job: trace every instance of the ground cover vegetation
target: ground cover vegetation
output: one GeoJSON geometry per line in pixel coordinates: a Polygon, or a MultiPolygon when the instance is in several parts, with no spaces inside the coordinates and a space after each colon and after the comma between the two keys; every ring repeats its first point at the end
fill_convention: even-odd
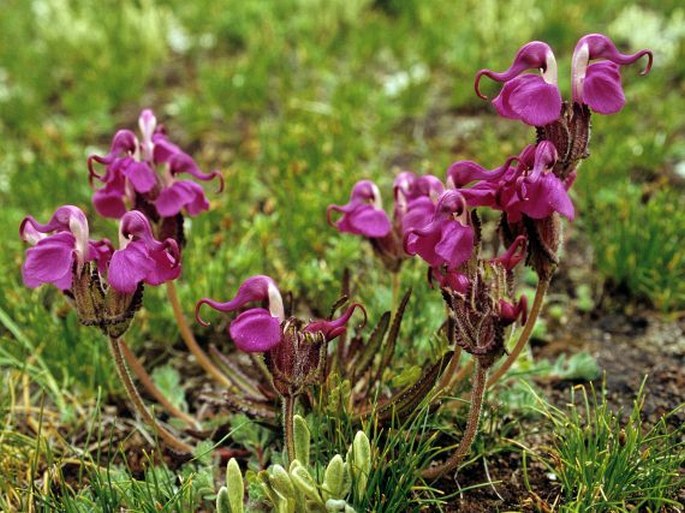
{"type": "Polygon", "coordinates": [[[283,2],[117,2],[10,0],[0,16],[0,189],[3,238],[0,308],[0,414],[0,509],[26,511],[426,511],[680,511],[683,507],[683,354],[683,164],[685,160],[682,51],[685,13],[676,3],[554,2],[429,2],[287,0],[283,2]],[[598,95],[592,84],[615,92],[619,64],[627,105],[620,113],[618,94],[598,95]],[[528,109],[526,93],[546,99],[528,109]]]}

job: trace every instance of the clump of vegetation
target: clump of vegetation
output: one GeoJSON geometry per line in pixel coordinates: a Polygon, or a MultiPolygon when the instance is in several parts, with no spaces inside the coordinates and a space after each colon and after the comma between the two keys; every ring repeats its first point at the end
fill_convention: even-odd
{"type": "MultiPolygon", "coordinates": [[[[604,177],[585,164],[579,178],[583,199],[570,190],[579,163],[587,158],[590,112],[614,113],[624,102],[619,68],[639,60],[651,67],[652,53],[621,54],[605,36],[590,34],[561,57],[573,62],[570,92],[564,90],[550,46],[537,41],[522,47],[506,71],[481,70],[475,82],[479,96],[491,95],[498,114],[535,128],[536,142],[524,148],[523,137],[481,114],[468,87],[453,89],[482,62],[497,63],[524,39],[547,36],[557,47],[572,43],[581,26],[578,16],[605,16],[593,5],[555,11],[527,0],[500,7],[496,2],[471,2],[480,23],[464,23],[448,2],[322,2],[305,0],[239,6],[229,12],[218,2],[125,2],[103,18],[88,0],[10,4],[6,34],[32,38],[14,52],[0,51],[0,104],[6,105],[0,127],[7,148],[0,169],[1,221],[21,227],[21,236],[30,246],[22,271],[25,285],[54,284],[28,293],[19,287],[18,273],[0,274],[0,365],[10,370],[0,392],[4,428],[0,431],[1,509],[40,507],[75,511],[112,508],[194,510],[216,505],[234,512],[246,507],[324,511],[394,511],[446,504],[442,494],[455,468],[464,469],[478,431],[486,390],[505,377],[532,335],[548,288],[561,259],[561,217],[572,219],[579,204],[604,274],[667,311],[682,305],[678,246],[680,219],[667,205],[678,195],[632,188],[621,199],[605,195],[625,174],[612,159],[631,151],[636,175],[659,159],[678,159],[677,140],[660,136],[678,117],[635,100],[650,98],[650,89],[626,75],[626,126],[594,118],[593,142],[604,177]],[[217,328],[189,324],[189,306],[204,296],[226,299],[228,290],[238,291],[230,301],[200,300],[230,315],[211,317],[217,328]],[[166,127],[147,109],[139,117],[140,133],[120,129],[107,151],[100,149],[111,126],[130,126],[138,101],[157,106],[166,127]],[[524,263],[531,267],[536,289],[530,306],[515,282],[524,263]],[[612,224],[596,221],[628,201],[639,210],[612,224]],[[87,414],[102,409],[106,429],[93,444],[87,414]],[[348,447],[368,446],[364,471],[354,474],[348,447]],[[338,237],[326,223],[366,239],[380,266],[363,256],[368,248],[349,237],[338,237]],[[128,468],[133,454],[123,447],[155,447],[150,458],[128,468]],[[328,206],[363,173],[372,179],[356,183],[348,204],[328,206]],[[85,154],[95,192],[92,207],[86,207],[85,154]],[[229,461],[225,491],[217,487],[218,459],[229,461]],[[224,194],[207,193],[187,176],[216,183],[224,194]],[[392,212],[383,209],[380,191],[389,189],[394,176],[392,212]],[[492,171],[468,159],[487,161],[513,155],[492,171]],[[653,141],[637,127],[656,118],[653,141]],[[453,159],[445,180],[428,174],[453,159]],[[312,430],[311,451],[302,449],[302,431],[312,430]],[[123,389],[130,396],[126,406],[110,399],[123,389]],[[229,169],[206,173],[199,169],[216,162],[229,169]],[[499,94],[484,83],[486,77],[502,84],[499,94]],[[105,408],[99,401],[99,386],[106,390],[105,408]],[[647,217],[650,234],[637,227],[647,217]],[[199,164],[180,147],[192,148],[199,164]]],[[[557,379],[586,380],[598,375],[595,360],[582,354],[534,368],[557,379]]],[[[21,266],[19,242],[10,239],[0,257],[7,270],[21,266]]],[[[664,495],[651,505],[669,504],[677,481],[663,480],[664,495]]],[[[670,31],[668,51],[677,53],[677,32],[670,31]]],[[[656,70],[656,88],[669,82],[662,69],[656,70]]],[[[593,299],[583,294],[584,312],[593,309],[593,299]]],[[[584,477],[570,473],[568,489],[584,477]]],[[[530,399],[516,390],[512,402],[530,399]]]]}

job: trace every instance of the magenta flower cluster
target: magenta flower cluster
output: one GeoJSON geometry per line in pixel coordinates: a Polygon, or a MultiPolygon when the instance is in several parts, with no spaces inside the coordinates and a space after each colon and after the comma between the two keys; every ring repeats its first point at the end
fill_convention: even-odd
{"type": "Polygon", "coordinates": [[[52,284],[63,291],[72,289],[74,270],[79,272],[87,262],[95,262],[98,271],[114,289],[121,293],[132,294],[141,282],[157,285],[177,278],[181,272],[179,247],[171,237],[161,242],[154,237],[150,223],[140,211],[130,211],[124,214],[119,223],[119,249],[115,249],[108,238],[96,241],[89,239],[89,226],[85,215],[81,209],[72,205],[66,205],[57,209],[47,224],[40,224],[30,216],[26,217],[20,227],[20,237],[32,246],[27,250],[22,272],[24,284],[34,289],[44,283],[52,284]]]}
{"type": "MultiPolygon", "coordinates": [[[[492,103],[499,115],[538,127],[538,142],[527,146],[516,156],[509,157],[500,167],[490,170],[473,161],[457,161],[448,168],[444,182],[432,175],[418,176],[408,172],[399,173],[394,183],[394,208],[391,220],[383,208],[379,189],[372,181],[363,180],[354,185],[348,204],[329,206],[328,222],[341,232],[360,235],[368,239],[389,270],[396,273],[401,262],[416,254],[428,264],[431,277],[448,293],[465,297],[468,291],[480,287],[481,275],[473,269],[479,265],[479,228],[473,218],[476,207],[487,207],[501,212],[500,236],[508,248],[503,256],[492,259],[490,263],[501,264],[505,275],[522,259],[527,258],[541,277],[547,281],[555,267],[559,238],[556,215],[574,220],[575,210],[568,192],[573,183],[579,161],[587,157],[590,111],[607,114],[618,112],[625,102],[620,76],[620,68],[647,55],[649,61],[643,73],[648,73],[652,63],[652,54],[648,49],[630,55],[619,52],[609,38],[598,33],[581,37],[575,49],[572,62],[573,104],[562,102],[557,81],[557,65],[553,52],[546,43],[536,41],[526,44],[518,51],[510,68],[500,73],[485,69],[478,72],[475,79],[476,92],[483,98],[479,88],[483,75],[504,85],[492,103]]],[[[499,298],[501,319],[525,313],[521,304],[499,298]]]]}
{"type": "Polygon", "coordinates": [[[218,171],[207,174],[200,171],[194,160],[169,140],[150,109],[145,109],[140,116],[139,121],[142,137],[140,141],[130,130],[120,130],[115,135],[109,153],[103,157],[92,155],[88,160],[91,180],[95,177],[105,184],[92,195],[95,208],[100,215],[119,219],[118,250],[108,239],[92,240],[86,215],[78,206],[66,205],[58,208],[47,223],[43,224],[28,215],[20,225],[20,237],[30,245],[22,269],[23,284],[32,288],[51,283],[74,299],[81,322],[103,326],[113,323],[112,318],[130,318],[140,302],[130,299],[144,284],[158,285],[178,278],[181,272],[182,221],[174,220],[175,226],[172,230],[163,224],[165,218],[179,216],[182,210],[193,216],[208,208],[208,202],[201,187],[194,182],[176,179],[179,173],[188,173],[199,180],[222,179],[218,171]],[[105,165],[105,173],[101,176],[94,171],[94,163],[105,165]]]}
{"type": "Polygon", "coordinates": [[[128,210],[127,205],[137,205],[141,199],[152,205],[160,217],[173,217],[185,209],[189,215],[194,216],[208,209],[209,205],[202,188],[196,182],[178,179],[179,174],[186,173],[199,180],[207,181],[217,177],[220,181],[220,191],[223,187],[222,175],[217,171],[206,173],[202,172],[192,158],[169,140],[162,125],[158,125],[154,113],[146,108],[139,117],[140,141],[131,130],[119,130],[113,138],[109,152],[106,156],[91,155],[88,160],[91,182],[94,178],[105,184],[93,195],[93,203],[98,213],[104,217],[120,218],[128,210]],[[106,171],[101,175],[96,172],[94,162],[103,165],[106,171]]]}
{"type": "MultiPolygon", "coordinates": [[[[543,126],[558,120],[562,106],[562,100],[558,85],[556,59],[548,44],[538,41],[533,41],[523,46],[517,53],[512,64],[507,70],[498,73],[485,68],[477,73],[475,83],[476,92],[481,98],[487,99],[480,91],[480,79],[485,76],[504,85],[492,102],[501,117],[520,120],[530,126],[543,126]],[[527,74],[531,70],[538,70],[540,74],[527,74]]],[[[582,37],[577,43],[572,58],[571,78],[572,84],[572,101],[577,104],[586,105],[593,111],[602,114],[611,114],[619,112],[625,103],[619,67],[633,63],[644,56],[649,58],[642,75],[648,73],[652,64],[652,54],[648,49],[632,54],[622,54],[608,37],[601,34],[590,34],[582,37]]]]}

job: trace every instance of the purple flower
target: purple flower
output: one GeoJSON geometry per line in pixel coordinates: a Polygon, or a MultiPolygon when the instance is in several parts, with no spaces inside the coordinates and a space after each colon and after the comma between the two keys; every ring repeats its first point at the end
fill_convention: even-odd
{"type": "MultiPolygon", "coordinates": [[[[506,71],[499,73],[486,69],[481,70],[476,74],[475,89],[479,97],[486,99],[478,86],[483,75],[503,84],[501,91],[492,102],[500,115],[507,118],[518,119],[529,125],[540,127],[554,122],[561,117],[562,102],[557,83],[557,65],[552,51],[546,43],[535,41],[523,46],[516,55],[513,63],[506,71]],[[540,70],[540,75],[524,74],[527,70],[540,70]]],[[[642,74],[648,73],[652,64],[652,51],[642,50],[634,54],[621,54],[608,37],[600,34],[590,34],[581,38],[575,47],[572,63],[572,98],[575,103],[588,105],[592,110],[602,114],[611,114],[619,111],[626,102],[621,85],[620,66],[631,64],[646,55],[649,60],[642,74]],[[599,58],[599,62],[590,62],[599,58]]]]}
{"type": "Polygon", "coordinates": [[[470,258],[474,249],[474,232],[469,223],[469,217],[465,197],[457,190],[447,190],[440,196],[438,203],[432,216],[419,228],[411,228],[406,232],[404,242],[405,250],[412,255],[419,254],[432,268],[439,268],[445,265],[448,270],[454,270],[470,258]]]}
{"type": "Polygon", "coordinates": [[[207,174],[202,172],[192,158],[178,147],[169,141],[162,127],[158,125],[152,110],[144,109],[139,118],[141,141],[131,130],[120,130],[115,134],[108,154],[104,156],[92,155],[88,158],[91,183],[94,177],[105,184],[93,194],[93,202],[96,209],[103,216],[117,218],[122,217],[127,209],[127,204],[135,206],[140,198],[152,204],[161,217],[173,217],[185,208],[189,215],[193,216],[209,208],[209,204],[201,187],[192,181],[177,179],[178,174],[187,173],[199,180],[206,181],[218,177],[220,181],[220,191],[223,187],[222,175],[217,171],[207,174]],[[105,173],[100,175],[94,170],[94,163],[102,164],[105,168],[105,173]]]}
{"type": "Polygon", "coordinates": [[[430,175],[418,176],[411,172],[406,171],[398,174],[394,182],[394,197],[395,201],[392,222],[383,209],[380,193],[377,186],[369,180],[363,180],[356,183],[351,193],[349,202],[345,205],[330,205],[327,210],[328,222],[340,231],[365,236],[371,244],[375,253],[390,272],[397,272],[404,260],[408,258],[403,246],[404,233],[411,228],[418,228],[428,221],[434,212],[437,199],[445,188],[438,178],[430,175]],[[333,212],[343,213],[340,219],[334,222],[331,217],[333,212]]]}
{"type": "Polygon", "coordinates": [[[387,236],[391,230],[391,223],[382,207],[382,200],[377,186],[371,180],[361,180],[355,184],[352,190],[349,202],[345,205],[330,205],[327,210],[328,222],[340,231],[364,236],[368,238],[379,238],[387,236]],[[331,220],[331,212],[339,212],[343,215],[336,223],[331,220]]]}
{"type": "Polygon", "coordinates": [[[402,238],[409,230],[424,226],[432,216],[439,198],[445,188],[441,180],[432,175],[418,176],[411,172],[402,172],[395,178],[394,187],[395,206],[394,213],[395,223],[400,227],[402,238]]]}
{"type": "Polygon", "coordinates": [[[520,48],[516,55],[512,64],[506,71],[499,73],[486,69],[480,70],[477,74],[475,80],[475,89],[479,97],[487,99],[480,91],[479,87],[480,79],[484,75],[495,81],[503,83],[502,89],[492,102],[500,115],[507,118],[520,120],[529,125],[536,126],[542,126],[551,123],[560,117],[562,102],[557,82],[557,64],[551,48],[545,43],[537,41],[533,41],[520,48]],[[529,70],[539,70],[540,75],[528,74],[522,74],[529,70]]]}
{"type": "Polygon", "coordinates": [[[651,50],[645,49],[633,54],[621,54],[609,38],[601,34],[589,34],[579,40],[574,51],[572,63],[572,97],[574,102],[588,105],[592,110],[602,114],[612,114],[620,111],[625,103],[625,98],[622,87],[620,73],[620,66],[632,64],[644,56],[648,57],[647,65],[641,74],[646,75],[652,67],[653,57],[651,50]],[[600,58],[599,62],[590,62],[600,58]]]}
{"type": "Polygon", "coordinates": [[[71,288],[74,263],[80,269],[88,261],[99,259],[99,253],[93,242],[89,240],[89,226],[85,215],[78,207],[71,205],[66,205],[57,209],[47,224],[38,223],[33,217],[27,216],[21,223],[19,232],[22,239],[33,246],[26,251],[26,258],[22,267],[22,275],[24,284],[31,288],[35,288],[45,283],[50,283],[63,290],[67,290],[71,288]]]}
{"type": "Polygon", "coordinates": [[[45,283],[50,283],[63,290],[72,290],[74,276],[81,276],[84,266],[88,262],[95,262],[100,273],[116,291],[127,294],[134,294],[140,282],[156,285],[177,278],[180,273],[180,260],[177,243],[171,239],[159,243],[153,236],[149,222],[142,213],[135,211],[127,212],[122,218],[120,224],[120,249],[115,251],[109,240],[94,241],[89,239],[89,226],[85,215],[78,207],[68,205],[58,208],[47,224],[41,224],[28,215],[20,224],[20,237],[33,246],[27,250],[22,272],[24,284],[33,288],[45,283]]]}
{"type": "Polygon", "coordinates": [[[247,279],[241,284],[235,297],[230,301],[223,303],[207,298],[202,299],[196,303],[196,318],[199,323],[206,326],[207,324],[199,315],[201,305],[206,304],[218,311],[227,312],[235,311],[252,302],[267,303],[267,308],[255,307],[246,310],[238,315],[230,324],[229,332],[238,349],[247,352],[264,352],[269,350],[279,343],[281,338],[281,324],[285,318],[283,303],[279,289],[270,277],[262,275],[257,275],[247,279]]]}
{"type": "Polygon", "coordinates": [[[125,213],[121,220],[119,233],[120,248],[113,252],[108,271],[108,282],[119,292],[131,294],[136,290],[140,282],[156,285],[176,279],[181,273],[180,255],[177,243],[171,237],[162,242],[154,238],[149,221],[141,212],[135,210],[125,213]]]}
{"type": "Polygon", "coordinates": [[[541,141],[538,145],[528,145],[517,158],[509,158],[504,165],[490,172],[472,161],[455,162],[448,170],[448,183],[460,187],[459,190],[470,206],[486,206],[506,212],[509,222],[519,222],[524,214],[533,219],[542,219],[550,216],[555,211],[573,221],[574,209],[565,187],[573,182],[563,183],[552,171],[558,157],[554,145],[548,141],[541,141]],[[474,180],[479,181],[471,187],[463,187],[474,180]],[[516,165],[511,164],[516,160],[516,165]]]}
{"type": "MultiPolygon", "coordinates": [[[[196,303],[196,320],[206,327],[207,323],[199,316],[202,305],[206,304],[218,311],[229,312],[240,310],[249,303],[261,303],[260,307],[251,307],[241,312],[230,324],[229,332],[238,349],[247,352],[269,352],[281,345],[290,327],[298,324],[293,317],[286,322],[282,298],[280,292],[275,283],[269,276],[257,275],[246,279],[240,286],[236,295],[232,300],[222,303],[205,297],[196,303]]],[[[304,326],[302,332],[316,335],[320,334],[327,343],[343,333],[354,310],[361,305],[352,304],[340,318],[333,320],[323,320],[311,321],[304,326]]]]}

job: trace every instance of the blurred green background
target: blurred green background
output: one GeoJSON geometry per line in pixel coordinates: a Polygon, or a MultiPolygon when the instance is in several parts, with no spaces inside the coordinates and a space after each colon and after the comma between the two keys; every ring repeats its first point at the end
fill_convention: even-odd
{"type": "MultiPolygon", "coordinates": [[[[116,223],[96,218],[90,202],[86,158],[92,152],[104,153],[116,129],[135,128],[139,110],[151,106],[179,145],[195,156],[203,169],[222,169],[227,185],[222,195],[207,187],[213,209],[187,223],[189,241],[179,290],[187,311],[203,295],[226,300],[244,278],[253,273],[271,274],[313,314],[326,312],[338,294],[343,268],[352,268],[355,282],[373,285],[357,289],[373,315],[390,304],[389,278],[379,270],[363,240],[337,233],[325,224],[326,205],[345,202],[353,182],[368,176],[377,181],[389,205],[394,174],[403,168],[442,176],[451,161],[469,158],[492,169],[533,139],[533,130],[518,122],[498,119],[491,106],[474,95],[472,78],[479,68],[505,69],[520,46],[533,39],[545,40],[555,49],[563,93],[568,97],[571,53],[578,37],[590,32],[605,32],[625,51],[653,48],[655,65],[649,77],[639,77],[640,64],[623,70],[627,107],[612,117],[593,116],[592,157],[582,165],[573,194],[579,216],[568,237],[593,244],[593,259],[580,262],[595,272],[593,279],[667,313],[685,308],[685,258],[681,249],[685,227],[685,121],[683,40],[685,36],[685,12],[678,1],[647,1],[629,4],[621,1],[365,0],[194,1],[166,0],[3,0],[0,21],[0,225],[4,230],[0,255],[0,365],[21,366],[27,350],[43,356],[60,386],[92,395],[98,386],[113,387],[104,343],[94,331],[81,328],[57,291],[46,286],[32,292],[21,285],[20,270],[24,248],[17,235],[18,224],[26,213],[45,221],[59,204],[75,203],[88,211],[94,235],[115,237],[116,223]]],[[[134,342],[175,343],[176,329],[162,292],[148,287],[145,306],[128,337],[134,342]]],[[[408,329],[420,340],[434,331],[442,311],[439,295],[427,291],[422,264],[405,268],[402,284],[416,288],[408,329]]]]}

